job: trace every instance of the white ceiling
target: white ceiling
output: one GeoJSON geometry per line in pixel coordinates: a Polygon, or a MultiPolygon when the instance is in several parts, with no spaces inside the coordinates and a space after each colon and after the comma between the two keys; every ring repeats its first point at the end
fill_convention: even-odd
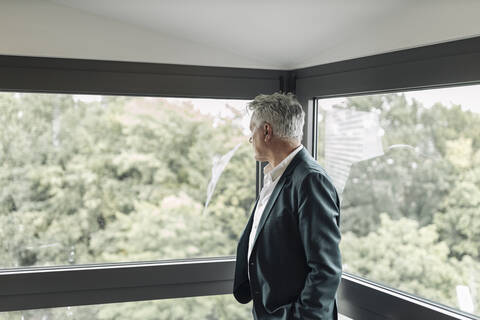
{"type": "Polygon", "coordinates": [[[480,35],[480,0],[273,0],[99,0],[0,0],[0,54],[9,54],[167,63],[216,66],[243,67],[274,69],[293,69],[342,60],[480,35]]]}

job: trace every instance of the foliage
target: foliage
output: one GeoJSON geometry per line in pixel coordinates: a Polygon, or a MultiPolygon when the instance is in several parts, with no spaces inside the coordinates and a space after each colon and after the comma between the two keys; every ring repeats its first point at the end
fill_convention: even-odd
{"type": "Polygon", "coordinates": [[[359,237],[352,232],[345,233],[342,243],[342,253],[347,259],[344,266],[344,271],[361,275],[366,278],[385,284],[392,288],[415,294],[448,305],[457,305],[455,289],[456,285],[467,285],[469,279],[464,279],[462,274],[457,271],[460,265],[457,259],[449,257],[449,249],[446,243],[439,240],[439,236],[435,226],[431,225],[420,227],[417,221],[406,218],[392,219],[386,214],[380,214],[380,225],[376,231],[370,232],[367,236],[359,237]]]}

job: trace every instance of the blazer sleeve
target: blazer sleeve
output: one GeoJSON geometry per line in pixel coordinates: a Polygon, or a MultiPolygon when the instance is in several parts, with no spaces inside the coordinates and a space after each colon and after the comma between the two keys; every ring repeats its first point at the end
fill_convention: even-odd
{"type": "Polygon", "coordinates": [[[304,178],[300,189],[298,215],[298,224],[300,236],[309,270],[306,278],[304,287],[299,296],[292,306],[293,319],[332,319],[337,317],[332,315],[335,309],[335,298],[337,289],[340,282],[342,270],[339,246],[341,236],[339,231],[340,211],[340,202],[335,188],[327,177],[320,173],[315,172],[309,174],[304,178]]]}

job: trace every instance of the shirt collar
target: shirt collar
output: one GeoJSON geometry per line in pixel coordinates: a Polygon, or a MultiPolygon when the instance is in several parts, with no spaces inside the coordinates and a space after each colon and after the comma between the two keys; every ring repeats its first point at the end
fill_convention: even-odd
{"type": "Polygon", "coordinates": [[[273,182],[274,181],[279,177],[281,176],[288,166],[297,153],[303,149],[303,145],[301,145],[295,149],[284,159],[276,166],[273,169],[270,163],[264,169],[265,179],[268,179],[273,182]]]}

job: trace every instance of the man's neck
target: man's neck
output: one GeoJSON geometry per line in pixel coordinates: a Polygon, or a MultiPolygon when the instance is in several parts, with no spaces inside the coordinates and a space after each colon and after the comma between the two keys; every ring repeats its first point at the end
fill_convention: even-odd
{"type": "Polygon", "coordinates": [[[300,143],[294,144],[290,143],[286,143],[282,145],[280,145],[272,151],[272,155],[270,160],[268,161],[272,168],[274,168],[280,163],[292,152],[301,145],[300,143]]]}

